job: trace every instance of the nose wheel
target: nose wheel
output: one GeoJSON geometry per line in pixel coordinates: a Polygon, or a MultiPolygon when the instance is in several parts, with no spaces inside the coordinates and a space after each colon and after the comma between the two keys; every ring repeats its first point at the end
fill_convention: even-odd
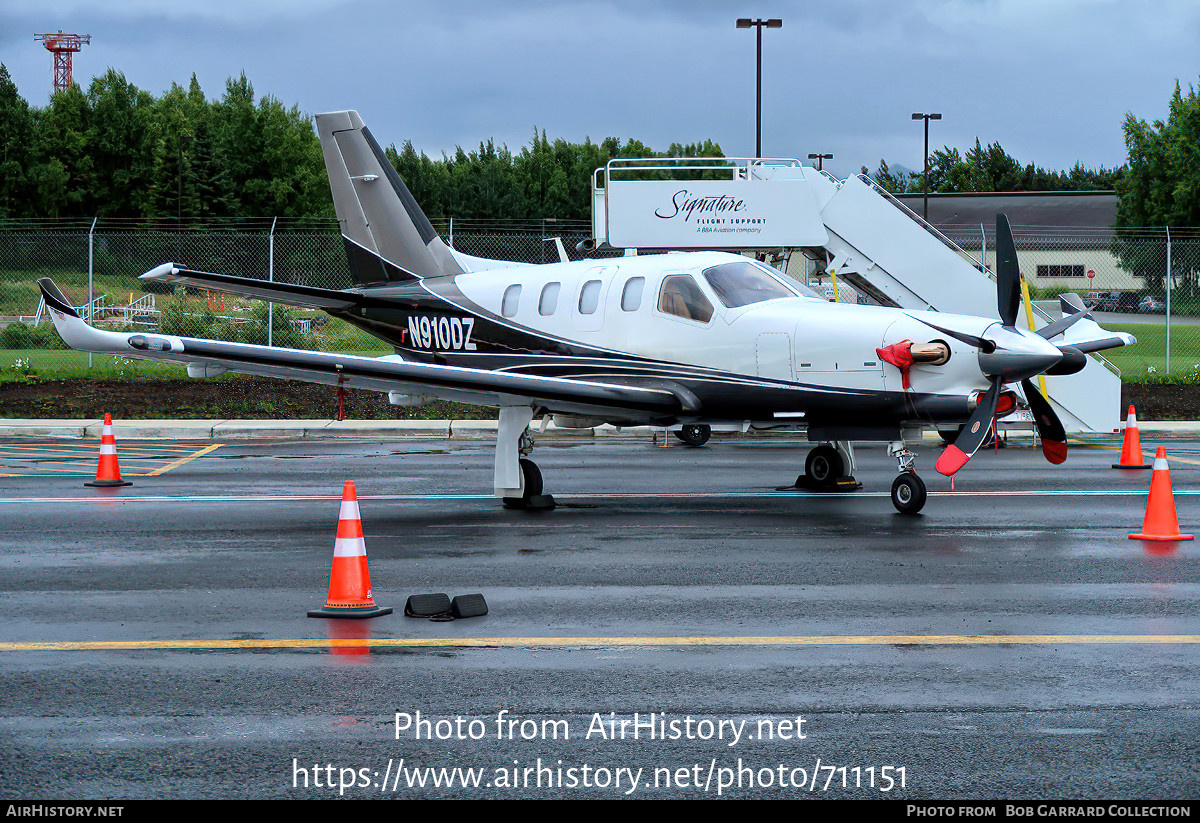
{"type": "Polygon", "coordinates": [[[891,487],[891,500],[893,505],[899,513],[907,515],[914,515],[920,512],[927,499],[927,490],[925,484],[918,475],[911,471],[906,471],[897,476],[891,487]]]}
{"type": "Polygon", "coordinates": [[[897,459],[901,472],[892,483],[890,495],[893,505],[900,514],[915,515],[921,511],[927,500],[927,491],[925,483],[915,472],[915,456],[900,440],[888,445],[889,454],[897,459]]]}

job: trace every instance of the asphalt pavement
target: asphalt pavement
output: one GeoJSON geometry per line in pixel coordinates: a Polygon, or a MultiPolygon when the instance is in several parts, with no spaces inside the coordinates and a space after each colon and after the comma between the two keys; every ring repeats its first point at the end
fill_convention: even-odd
{"type": "MultiPolygon", "coordinates": [[[[0,476],[0,588],[8,613],[0,635],[0,791],[4,798],[313,797],[572,797],[1195,798],[1200,764],[1200,550],[1194,542],[1154,544],[1127,539],[1141,525],[1150,473],[1114,471],[1116,439],[1075,445],[1065,466],[1051,467],[1030,447],[979,453],[953,484],[932,472],[932,447],[917,462],[932,492],[922,517],[898,516],[886,496],[896,466],[880,447],[859,449],[861,491],[832,495],[778,491],[799,473],[808,445],[784,438],[727,440],[696,449],[642,439],[549,440],[533,452],[559,508],[544,513],[506,510],[490,497],[492,448],[487,441],[416,438],[236,441],[188,458],[153,441],[120,441],[151,472],[127,475],[135,485],[113,491],[86,490],[61,453],[41,462],[17,447],[60,448],[64,440],[4,440],[0,476]],[[364,622],[306,618],[325,598],[342,482],[357,481],[375,600],[396,613],[364,622]],[[441,623],[402,616],[408,595],[484,593],[489,615],[441,623]]],[[[1200,529],[1200,442],[1169,440],[1175,498],[1183,531],[1200,529]]]]}

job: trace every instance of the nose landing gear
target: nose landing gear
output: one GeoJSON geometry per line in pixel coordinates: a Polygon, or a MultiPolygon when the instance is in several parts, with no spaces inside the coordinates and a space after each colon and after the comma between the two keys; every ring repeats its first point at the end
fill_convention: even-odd
{"type": "Polygon", "coordinates": [[[895,478],[891,487],[890,497],[893,505],[900,514],[915,515],[921,511],[927,500],[927,490],[925,484],[915,471],[915,455],[907,449],[901,440],[889,444],[887,453],[897,459],[901,473],[895,478]]]}

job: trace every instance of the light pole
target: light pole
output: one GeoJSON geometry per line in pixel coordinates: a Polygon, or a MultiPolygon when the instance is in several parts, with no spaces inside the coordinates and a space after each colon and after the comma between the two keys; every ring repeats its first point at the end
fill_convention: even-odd
{"type": "Polygon", "coordinates": [[[834,154],[830,153],[808,153],[808,159],[816,159],[818,162],[818,171],[823,171],[823,159],[834,159],[834,154]]]}
{"type": "Polygon", "coordinates": [[[761,110],[762,52],[762,28],[781,28],[783,22],[781,18],[760,19],[738,18],[735,26],[740,29],[753,28],[757,29],[756,74],[756,150],[755,157],[761,158],[761,110]]]}
{"type": "Polygon", "coordinates": [[[928,220],[928,205],[929,183],[928,175],[929,169],[929,121],[942,119],[941,113],[918,113],[914,112],[912,115],[912,120],[924,120],[924,170],[923,179],[924,187],[923,210],[923,219],[928,220]]]}

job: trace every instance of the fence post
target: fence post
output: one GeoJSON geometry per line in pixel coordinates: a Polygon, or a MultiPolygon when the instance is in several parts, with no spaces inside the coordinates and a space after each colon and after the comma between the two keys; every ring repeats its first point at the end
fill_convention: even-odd
{"type": "Polygon", "coordinates": [[[1165,372],[1170,373],[1170,357],[1171,305],[1172,283],[1172,270],[1171,261],[1172,247],[1169,226],[1166,226],[1166,294],[1165,317],[1165,372]]]}
{"type": "MultiPolygon", "coordinates": [[[[273,218],[269,235],[268,278],[269,282],[273,282],[274,234],[277,220],[277,216],[273,218]]],[[[268,301],[268,323],[267,346],[273,345],[273,305],[274,301],[268,301]]]]}
{"type": "MultiPolygon", "coordinates": [[[[88,237],[88,298],[86,314],[89,323],[93,323],[94,303],[94,288],[93,284],[94,266],[94,230],[99,216],[94,217],[89,230],[88,237]]],[[[90,351],[88,354],[88,365],[90,369],[93,365],[93,355],[90,351]]]]}
{"type": "Polygon", "coordinates": [[[981,250],[980,261],[983,267],[983,272],[986,276],[989,270],[989,267],[987,263],[987,254],[986,231],[983,223],[980,224],[981,234],[981,250]]]}

